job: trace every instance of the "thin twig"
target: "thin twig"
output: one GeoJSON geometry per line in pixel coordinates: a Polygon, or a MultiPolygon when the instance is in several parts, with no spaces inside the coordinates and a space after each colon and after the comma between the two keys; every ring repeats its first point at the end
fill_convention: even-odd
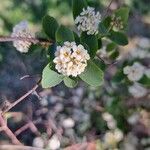
{"type": "Polygon", "coordinates": [[[115,61],[111,63],[106,63],[97,53],[96,57],[97,55],[98,59],[100,59],[102,62],[103,63],[106,65],[108,65],[110,67],[118,62],[116,61],[115,61]]]}
{"type": "Polygon", "coordinates": [[[30,121],[26,124],[20,128],[15,131],[15,135],[17,136],[23,132],[24,131],[28,129],[29,127],[31,131],[38,134],[39,135],[40,134],[36,127],[35,128],[35,124],[37,124],[41,122],[41,119],[38,119],[34,121],[30,121]]]}
{"type": "Polygon", "coordinates": [[[102,17],[105,18],[107,15],[110,7],[114,0],[111,0],[109,4],[103,13],[102,17]]]}
{"type": "Polygon", "coordinates": [[[23,100],[31,94],[38,88],[39,84],[39,81],[33,88],[21,97],[17,100],[9,105],[2,113],[3,114],[7,112],[12,108],[23,100]]]}
{"type": "Polygon", "coordinates": [[[46,150],[42,148],[33,147],[20,145],[19,145],[0,145],[0,150],[46,150]]]}
{"type": "Polygon", "coordinates": [[[0,36],[0,42],[6,42],[19,41],[23,41],[32,42],[34,44],[41,44],[41,45],[45,44],[49,44],[49,45],[53,43],[53,41],[52,40],[40,39],[34,38],[20,37],[16,37],[4,36],[0,36]]]}
{"type": "Polygon", "coordinates": [[[0,122],[1,128],[2,126],[4,130],[3,130],[11,140],[13,144],[19,145],[23,145],[21,143],[16,137],[13,133],[8,127],[6,122],[2,116],[2,114],[0,114],[0,122]]]}

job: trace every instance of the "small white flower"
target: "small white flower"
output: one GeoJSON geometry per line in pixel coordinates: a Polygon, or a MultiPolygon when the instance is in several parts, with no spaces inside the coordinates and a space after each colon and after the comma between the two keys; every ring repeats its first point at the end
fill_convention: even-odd
{"type": "Polygon", "coordinates": [[[113,117],[110,113],[106,112],[102,114],[103,119],[108,122],[109,120],[110,122],[113,118],[113,117]]]}
{"type": "Polygon", "coordinates": [[[142,48],[146,49],[150,48],[150,40],[148,38],[144,37],[143,37],[141,38],[140,38],[138,42],[138,46],[140,46],[142,48]]]}
{"type": "Polygon", "coordinates": [[[117,143],[121,141],[123,138],[123,134],[121,130],[117,129],[113,130],[115,131],[109,131],[105,133],[104,138],[104,144],[106,148],[115,147],[116,147],[117,143]]]}
{"type": "Polygon", "coordinates": [[[35,139],[34,137],[33,144],[31,144],[35,147],[42,148],[44,147],[44,140],[40,137],[36,137],[35,139]]]}
{"type": "MultiPolygon", "coordinates": [[[[15,37],[30,38],[34,38],[35,36],[35,34],[29,30],[28,26],[28,22],[26,21],[21,21],[20,23],[16,25],[13,29],[13,31],[11,35],[11,37],[15,37]]],[[[32,42],[23,40],[17,40],[13,42],[14,48],[15,46],[17,50],[23,53],[27,53],[29,49],[30,45],[31,47],[32,42]]]]}
{"type": "Polygon", "coordinates": [[[117,128],[117,129],[114,130],[114,135],[117,141],[120,142],[123,138],[123,134],[121,130],[117,128]]]}
{"type": "Polygon", "coordinates": [[[139,48],[135,48],[133,49],[129,52],[132,57],[135,58],[139,58],[141,59],[146,58],[150,58],[150,52],[149,54],[148,50],[143,49],[139,48]]]}
{"type": "Polygon", "coordinates": [[[106,46],[104,46],[100,49],[99,54],[100,52],[100,57],[103,58],[107,58],[108,56],[108,54],[106,50],[106,46]]]}
{"type": "Polygon", "coordinates": [[[116,122],[112,115],[107,112],[106,112],[102,114],[103,119],[107,122],[107,125],[109,129],[115,129],[116,127],[116,122]]]}
{"type": "Polygon", "coordinates": [[[95,9],[91,7],[87,7],[87,9],[83,8],[83,10],[80,14],[80,15],[76,17],[75,22],[75,23],[77,26],[78,30],[83,31],[83,32],[86,31],[88,35],[98,34],[98,26],[101,21],[101,14],[99,12],[95,12],[95,9]]]}
{"type": "Polygon", "coordinates": [[[128,120],[127,120],[129,124],[133,125],[137,123],[139,119],[140,118],[139,113],[136,112],[134,113],[130,116],[129,116],[128,120]]]}
{"type": "Polygon", "coordinates": [[[141,84],[135,83],[133,85],[129,87],[129,92],[133,97],[138,98],[145,96],[147,92],[147,89],[140,85],[141,84]]]}
{"type": "Polygon", "coordinates": [[[137,62],[136,62],[131,66],[126,66],[123,70],[124,74],[126,74],[129,80],[132,81],[137,81],[141,79],[144,73],[145,69],[145,67],[139,63],[137,62]]]}
{"type": "Polygon", "coordinates": [[[75,123],[73,119],[72,118],[68,118],[64,120],[63,120],[62,124],[64,128],[70,128],[74,127],[75,123]]]}
{"type": "Polygon", "coordinates": [[[73,76],[75,77],[83,72],[84,72],[85,69],[87,65],[87,60],[91,59],[87,51],[82,45],[76,45],[76,43],[74,42],[65,42],[63,46],[62,47],[58,46],[55,55],[56,56],[54,60],[52,61],[55,63],[55,67],[58,72],[63,74],[64,75],[69,76],[73,76]]]}
{"type": "Polygon", "coordinates": [[[150,69],[148,68],[149,69],[145,69],[145,74],[149,79],[150,77],[150,69]]]}
{"type": "Polygon", "coordinates": [[[43,97],[40,101],[40,104],[45,107],[46,106],[48,106],[48,101],[47,97],[43,97]]]}
{"type": "Polygon", "coordinates": [[[57,135],[53,135],[51,139],[49,140],[48,144],[48,148],[52,150],[56,150],[60,148],[60,141],[57,135]]]}

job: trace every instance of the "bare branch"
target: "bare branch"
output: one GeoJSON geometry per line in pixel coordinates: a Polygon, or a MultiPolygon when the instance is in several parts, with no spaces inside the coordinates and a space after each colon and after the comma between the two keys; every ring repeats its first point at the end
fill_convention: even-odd
{"type": "Polygon", "coordinates": [[[31,94],[38,88],[40,80],[33,88],[21,97],[17,100],[9,105],[2,113],[3,114],[7,112],[12,108],[15,106],[27,97],[31,94]]]}
{"type": "Polygon", "coordinates": [[[106,17],[110,8],[110,7],[114,0],[111,0],[109,4],[103,13],[102,17],[103,16],[104,19],[106,17]]]}
{"type": "Polygon", "coordinates": [[[16,37],[4,36],[0,36],[0,42],[8,42],[19,41],[23,41],[32,42],[33,44],[37,44],[46,45],[44,44],[49,45],[50,45],[54,42],[52,40],[40,39],[34,38],[20,37],[16,37]]]}
{"type": "Polygon", "coordinates": [[[3,130],[11,140],[13,144],[19,145],[23,145],[21,143],[12,132],[8,127],[6,122],[0,113],[0,126],[3,127],[3,130]]]}

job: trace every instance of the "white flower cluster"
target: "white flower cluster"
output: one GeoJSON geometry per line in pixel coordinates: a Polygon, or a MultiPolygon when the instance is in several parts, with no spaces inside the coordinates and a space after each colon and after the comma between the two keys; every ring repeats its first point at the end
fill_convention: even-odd
{"type": "Polygon", "coordinates": [[[109,129],[115,129],[116,127],[116,121],[113,116],[109,113],[108,112],[104,112],[102,115],[103,119],[107,122],[107,125],[109,129]]]}
{"type": "MultiPolygon", "coordinates": [[[[16,38],[14,37],[30,38],[34,38],[35,36],[35,34],[29,30],[28,26],[28,22],[26,21],[21,21],[20,23],[16,25],[13,29],[13,31],[11,35],[11,37],[12,37],[16,38]]],[[[23,40],[16,40],[13,42],[14,48],[15,46],[17,50],[23,53],[27,53],[29,49],[30,45],[31,47],[32,42],[23,40]]]]}
{"type": "Polygon", "coordinates": [[[144,49],[146,49],[150,48],[150,39],[149,39],[146,37],[141,37],[138,42],[138,44],[137,42],[138,46],[144,49]]]}
{"type": "Polygon", "coordinates": [[[135,63],[131,66],[127,66],[123,69],[124,73],[125,74],[126,74],[129,80],[132,81],[137,81],[141,79],[145,72],[145,67],[141,64],[137,62],[133,62],[135,63]]]}
{"type": "Polygon", "coordinates": [[[133,97],[138,98],[145,96],[147,93],[147,89],[143,87],[143,86],[138,83],[134,83],[133,85],[129,87],[129,92],[133,97]]]}
{"type": "Polygon", "coordinates": [[[130,51],[130,53],[131,57],[136,58],[140,58],[141,59],[146,58],[150,58],[150,54],[149,51],[138,47],[133,49],[130,51]]]}
{"type": "Polygon", "coordinates": [[[55,150],[60,149],[60,140],[56,134],[54,134],[51,138],[48,143],[48,149],[55,150]]]}
{"type": "Polygon", "coordinates": [[[87,51],[82,45],[78,45],[74,42],[65,42],[63,46],[58,46],[55,55],[56,56],[54,60],[52,61],[54,62],[56,66],[55,67],[58,72],[66,76],[71,76],[75,77],[83,72],[84,72],[85,69],[87,65],[87,60],[91,59],[87,51]]]}
{"type": "Polygon", "coordinates": [[[104,136],[104,142],[105,148],[116,148],[117,143],[121,141],[123,138],[123,134],[121,130],[119,129],[114,129],[116,130],[106,132],[104,136]]]}
{"type": "Polygon", "coordinates": [[[64,119],[62,123],[63,127],[66,128],[73,128],[75,124],[75,121],[71,118],[66,118],[68,119],[64,119]]]}
{"type": "Polygon", "coordinates": [[[35,147],[40,148],[44,148],[44,141],[41,137],[38,137],[34,138],[32,145],[35,147]]]}
{"type": "Polygon", "coordinates": [[[129,52],[130,55],[134,58],[140,58],[141,59],[146,58],[150,58],[150,54],[148,50],[150,47],[150,39],[149,39],[145,37],[139,37],[141,38],[137,38],[136,41],[136,47],[129,52]]]}
{"type": "Polygon", "coordinates": [[[80,14],[80,15],[76,17],[75,22],[75,23],[77,26],[78,30],[83,31],[87,31],[87,34],[90,35],[97,34],[98,32],[98,26],[101,21],[101,14],[99,12],[95,12],[95,9],[92,7],[87,7],[87,9],[83,8],[83,10],[80,14]]]}
{"type": "Polygon", "coordinates": [[[106,50],[106,46],[104,46],[100,49],[99,54],[99,56],[102,58],[108,58],[108,54],[106,50]]]}

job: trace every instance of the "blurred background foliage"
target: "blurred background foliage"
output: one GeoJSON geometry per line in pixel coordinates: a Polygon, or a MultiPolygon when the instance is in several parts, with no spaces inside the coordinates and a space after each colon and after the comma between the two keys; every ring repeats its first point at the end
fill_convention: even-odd
{"type": "MultiPolygon", "coordinates": [[[[7,99],[13,100],[17,98],[27,91],[35,82],[37,78],[23,81],[19,80],[21,76],[28,74],[34,75],[41,74],[43,68],[47,62],[46,57],[44,51],[42,47],[32,47],[32,51],[28,54],[21,54],[14,49],[11,43],[0,43],[0,93],[1,103],[7,99]]],[[[71,11],[71,0],[0,0],[0,35],[10,35],[12,31],[13,26],[22,20],[28,20],[32,28],[36,31],[42,32],[42,18],[46,13],[56,18],[58,22],[69,26],[73,28],[73,19],[71,11]]],[[[111,99],[111,101],[107,101],[105,105],[105,109],[114,116],[117,121],[119,128],[126,133],[130,130],[130,126],[127,126],[127,117],[135,111],[139,110],[139,106],[129,110],[122,99],[126,99],[126,93],[123,93],[126,89],[121,85],[123,96],[121,97],[117,94],[118,90],[110,91],[101,91],[101,88],[94,89],[87,87],[83,86],[87,91],[83,94],[88,100],[81,103],[84,105],[79,108],[84,109],[85,115],[89,108],[83,108],[85,107],[84,103],[92,103],[94,99],[96,103],[104,104],[104,102],[98,100],[105,96],[100,93],[107,93],[107,99],[111,99]]],[[[130,14],[129,25],[127,31],[130,38],[138,37],[145,36],[150,38],[150,0],[114,0],[115,2],[111,7],[112,10],[117,8],[122,5],[128,5],[131,10],[130,14]]],[[[103,132],[107,129],[106,124],[102,119],[102,117],[98,117],[99,112],[90,110],[91,116],[91,121],[86,127],[80,128],[82,131],[76,134],[83,137],[82,133],[90,130],[93,125],[94,129],[98,136],[103,130],[103,132]]],[[[110,1],[108,0],[88,0],[90,6],[96,7],[101,13],[107,7],[110,1]]],[[[70,93],[66,92],[66,90],[63,86],[61,87],[56,87],[59,92],[60,88],[65,93],[59,93],[60,96],[65,94],[64,98],[69,99],[70,93]]],[[[31,141],[27,140],[28,136],[24,138],[25,142],[31,145],[31,141]]],[[[149,106],[142,105],[141,109],[142,108],[149,110],[149,106]]],[[[26,111],[23,106],[19,105],[16,109],[19,110],[23,107],[23,110],[26,111]]],[[[28,101],[26,105],[31,104],[31,101],[28,101]]],[[[58,95],[58,92],[53,93],[58,95]]],[[[34,102],[32,105],[35,106],[34,102]]],[[[66,102],[68,105],[70,103],[66,102]]],[[[13,124],[9,126],[13,126],[13,124]]]]}

